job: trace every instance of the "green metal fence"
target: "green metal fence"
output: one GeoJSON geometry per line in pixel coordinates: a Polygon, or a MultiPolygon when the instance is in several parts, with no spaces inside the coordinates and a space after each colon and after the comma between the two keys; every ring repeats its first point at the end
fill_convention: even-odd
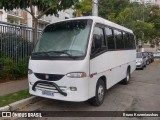
{"type": "MultiPolygon", "coordinates": [[[[29,27],[24,27],[26,26],[12,24],[0,21],[0,58],[11,58],[16,63],[14,64],[18,63],[18,61],[23,59],[31,54],[34,45],[33,40],[33,29],[29,27]]],[[[42,31],[38,31],[38,32],[37,36],[39,40],[39,38],[41,34],[42,31]]],[[[1,62],[0,64],[2,64],[1,62]]]]}

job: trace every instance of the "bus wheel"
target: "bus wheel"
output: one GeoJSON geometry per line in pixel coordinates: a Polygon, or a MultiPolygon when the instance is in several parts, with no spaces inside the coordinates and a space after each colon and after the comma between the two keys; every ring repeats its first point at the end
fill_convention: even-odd
{"type": "Polygon", "coordinates": [[[127,85],[129,81],[130,77],[130,69],[128,67],[127,71],[126,78],[121,81],[123,82],[120,82],[124,85],[127,85]]]}
{"type": "Polygon", "coordinates": [[[91,98],[89,101],[92,105],[97,106],[99,106],[103,103],[105,95],[106,88],[105,87],[105,82],[101,79],[99,79],[96,86],[96,90],[95,97],[91,98]]]}

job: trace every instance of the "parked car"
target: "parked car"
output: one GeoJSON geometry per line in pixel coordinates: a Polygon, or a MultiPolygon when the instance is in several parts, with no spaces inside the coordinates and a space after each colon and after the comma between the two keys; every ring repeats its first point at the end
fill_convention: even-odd
{"type": "Polygon", "coordinates": [[[146,64],[149,65],[151,63],[151,59],[148,52],[142,52],[143,56],[145,56],[146,60],[146,64]]]}
{"type": "Polygon", "coordinates": [[[155,54],[154,52],[154,58],[160,58],[160,52],[156,52],[155,54]]]}
{"type": "Polygon", "coordinates": [[[136,63],[136,68],[138,69],[139,68],[143,70],[144,68],[145,66],[146,68],[146,58],[142,52],[138,52],[137,54],[136,63]]]}

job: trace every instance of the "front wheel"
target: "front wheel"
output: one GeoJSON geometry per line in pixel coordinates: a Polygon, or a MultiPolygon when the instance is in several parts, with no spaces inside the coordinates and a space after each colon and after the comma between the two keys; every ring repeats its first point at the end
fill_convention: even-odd
{"type": "Polygon", "coordinates": [[[103,103],[105,95],[106,87],[105,86],[105,82],[101,79],[99,79],[96,86],[96,90],[95,97],[91,98],[89,101],[92,105],[97,106],[99,106],[103,103]]]}

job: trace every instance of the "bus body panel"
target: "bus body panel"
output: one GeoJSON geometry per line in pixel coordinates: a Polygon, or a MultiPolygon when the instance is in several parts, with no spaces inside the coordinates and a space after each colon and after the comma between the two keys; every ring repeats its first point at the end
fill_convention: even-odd
{"type": "Polygon", "coordinates": [[[63,74],[64,76],[63,78],[57,81],[51,81],[57,84],[59,86],[63,86],[62,88],[62,90],[64,86],[64,90],[67,94],[67,96],[64,96],[59,93],[55,92],[54,96],[50,96],[44,95],[42,94],[42,90],[56,91],[48,88],[50,88],[49,86],[41,88],[41,86],[36,87],[36,91],[33,91],[32,88],[33,84],[37,81],[39,80],[34,74],[28,75],[29,83],[29,90],[30,94],[43,97],[55,99],[69,101],[84,101],[88,99],[88,76],[84,78],[70,78],[66,76],[67,73],[76,72],[80,72],[82,71],[87,73],[87,75],[89,74],[88,71],[89,68],[87,60],[73,61],[55,61],[37,60],[30,60],[29,65],[29,69],[33,69],[31,70],[35,73],[52,74],[63,74]],[[72,91],[71,92],[70,87],[76,87],[77,89],[77,91],[72,91]]]}
{"type": "Polygon", "coordinates": [[[136,60],[135,62],[136,54],[136,50],[127,50],[123,51],[123,50],[121,51],[109,51],[100,55],[97,57],[90,60],[90,74],[97,74],[92,78],[90,78],[89,83],[90,88],[89,89],[89,96],[94,96],[95,93],[91,90],[96,88],[96,83],[98,79],[102,76],[105,76],[106,78],[106,88],[108,89],[126,77],[126,74],[128,66],[132,67],[131,68],[131,74],[135,69],[136,60]]]}
{"type": "Polygon", "coordinates": [[[88,60],[84,59],[85,60],[76,60],[78,61],[72,60],[30,60],[29,65],[29,69],[33,69],[31,70],[36,73],[41,73],[56,74],[62,74],[66,75],[67,73],[74,72],[86,72],[87,74],[89,73],[88,68],[89,70],[88,66],[88,62],[89,64],[88,60]]]}

